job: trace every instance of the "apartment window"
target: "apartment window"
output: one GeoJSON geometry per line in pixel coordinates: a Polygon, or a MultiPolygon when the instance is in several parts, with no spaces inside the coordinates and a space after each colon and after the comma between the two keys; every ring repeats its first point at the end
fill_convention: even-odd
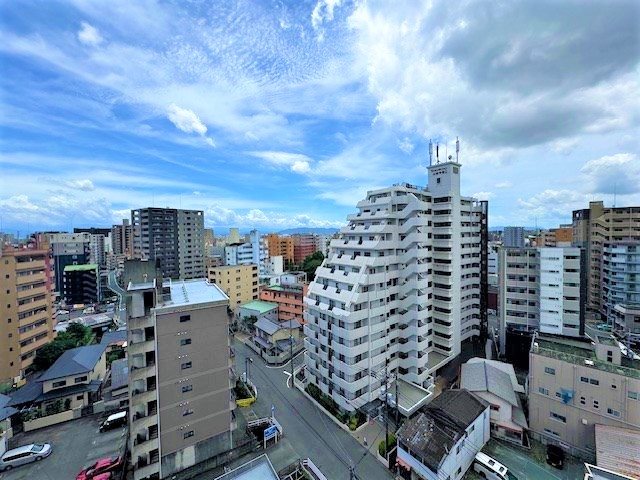
{"type": "Polygon", "coordinates": [[[191,319],[190,315],[181,315],[180,318],[180,322],[183,323],[191,320],[191,319]]]}
{"type": "Polygon", "coordinates": [[[546,428],[545,427],[544,432],[557,437],[560,437],[559,433],[558,433],[554,431],[546,428]]]}
{"type": "Polygon", "coordinates": [[[497,405],[495,405],[491,404],[490,407],[491,410],[495,411],[499,411],[500,409],[501,408],[497,405]]]}
{"type": "Polygon", "coordinates": [[[191,345],[192,341],[191,338],[180,339],[180,345],[182,346],[191,345]]]}
{"type": "Polygon", "coordinates": [[[555,368],[549,367],[545,367],[544,372],[551,375],[555,375],[555,368]]]}
{"type": "Polygon", "coordinates": [[[590,384],[598,386],[599,384],[599,380],[591,378],[590,380],[590,384]]]}
{"type": "Polygon", "coordinates": [[[193,386],[191,385],[183,385],[181,388],[182,393],[186,393],[191,391],[193,390],[193,386]]]}
{"type": "Polygon", "coordinates": [[[583,396],[581,396],[580,399],[580,404],[582,405],[586,405],[586,398],[583,396]]]}
{"type": "Polygon", "coordinates": [[[587,377],[581,376],[580,379],[581,382],[585,383],[589,383],[589,378],[587,377]]]}
{"type": "Polygon", "coordinates": [[[538,393],[545,395],[549,395],[549,390],[545,388],[541,387],[539,387],[538,391],[540,392],[538,393]]]}
{"type": "Polygon", "coordinates": [[[638,392],[630,391],[628,393],[628,397],[631,399],[638,400],[640,399],[640,395],[638,392]]]}
{"type": "Polygon", "coordinates": [[[607,411],[608,414],[616,417],[620,417],[620,412],[611,408],[608,408],[607,411]]]}
{"type": "Polygon", "coordinates": [[[566,417],[558,414],[554,412],[550,412],[550,418],[561,422],[564,423],[566,423],[566,417]]]}
{"type": "Polygon", "coordinates": [[[187,439],[194,436],[194,432],[192,429],[191,431],[185,432],[183,435],[183,439],[187,439]]]}
{"type": "Polygon", "coordinates": [[[597,400],[593,400],[593,408],[599,409],[597,408],[599,408],[599,401],[597,400]]]}
{"type": "Polygon", "coordinates": [[[557,398],[561,398],[562,396],[560,392],[558,390],[557,392],[556,390],[555,395],[557,398]]]}
{"type": "Polygon", "coordinates": [[[611,384],[611,388],[613,389],[617,389],[617,385],[615,384],[611,384]]]}
{"type": "Polygon", "coordinates": [[[84,376],[77,377],[74,379],[74,383],[81,383],[87,381],[88,377],[86,375],[84,376]]]}
{"type": "Polygon", "coordinates": [[[53,382],[52,384],[53,388],[55,388],[62,387],[66,385],[66,380],[62,380],[62,381],[53,382]]]}
{"type": "Polygon", "coordinates": [[[181,364],[181,370],[188,369],[192,368],[192,363],[190,360],[189,362],[185,362],[181,364]]]}
{"type": "Polygon", "coordinates": [[[194,413],[195,412],[191,409],[187,409],[183,411],[183,416],[188,416],[194,413]]]}

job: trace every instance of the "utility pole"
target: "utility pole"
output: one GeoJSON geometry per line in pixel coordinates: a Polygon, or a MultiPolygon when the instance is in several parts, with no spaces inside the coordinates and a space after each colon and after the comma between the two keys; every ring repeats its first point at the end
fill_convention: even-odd
{"type": "Polygon", "coordinates": [[[294,376],[293,355],[293,338],[291,330],[291,320],[290,323],[290,338],[289,336],[290,342],[290,360],[291,380],[291,387],[294,388],[294,376]]]}
{"type": "Polygon", "coordinates": [[[389,417],[388,410],[388,356],[385,362],[385,437],[384,441],[385,447],[385,459],[389,460],[388,459],[388,445],[387,443],[389,434],[388,429],[389,428],[388,423],[388,415],[389,417]]]}
{"type": "Polygon", "coordinates": [[[399,422],[399,401],[398,380],[398,373],[396,369],[395,393],[396,414],[396,428],[398,428],[399,422]]]}

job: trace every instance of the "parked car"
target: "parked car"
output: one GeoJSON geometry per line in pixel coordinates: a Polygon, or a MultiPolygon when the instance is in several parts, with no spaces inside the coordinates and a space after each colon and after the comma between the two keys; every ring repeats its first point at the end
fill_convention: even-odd
{"type": "Polygon", "coordinates": [[[31,444],[19,447],[5,452],[0,459],[0,471],[6,471],[18,466],[33,462],[42,460],[50,455],[52,451],[51,445],[47,443],[40,443],[36,444],[31,444]]]}
{"type": "Polygon", "coordinates": [[[108,416],[101,424],[99,428],[99,432],[104,432],[127,424],[127,411],[121,411],[114,414],[108,416]]]}
{"type": "Polygon", "coordinates": [[[491,457],[482,452],[478,452],[475,457],[473,464],[473,470],[479,474],[483,479],[492,480],[518,480],[516,476],[511,473],[508,468],[491,457]]]}
{"type": "Polygon", "coordinates": [[[547,445],[546,458],[547,463],[552,466],[559,469],[563,469],[564,464],[565,456],[564,450],[560,447],[556,445],[549,444],[547,445]]]}
{"type": "Polygon", "coordinates": [[[123,464],[123,459],[119,456],[115,456],[111,457],[106,457],[97,461],[93,464],[79,472],[75,480],[88,480],[90,479],[95,480],[100,474],[115,472],[122,468],[123,464]]]}

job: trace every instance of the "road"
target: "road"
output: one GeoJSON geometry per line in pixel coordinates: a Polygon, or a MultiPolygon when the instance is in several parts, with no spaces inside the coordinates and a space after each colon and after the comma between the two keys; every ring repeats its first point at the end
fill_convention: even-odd
{"type": "Polygon", "coordinates": [[[111,270],[108,275],[108,287],[118,295],[118,308],[114,315],[114,319],[120,324],[124,324],[126,321],[126,307],[124,301],[124,297],[126,293],[124,289],[117,283],[116,274],[116,270],[111,270]]]}
{"type": "MultiPolygon", "coordinates": [[[[328,418],[306,397],[298,389],[287,387],[289,364],[279,368],[270,368],[251,350],[237,340],[234,345],[236,356],[236,372],[244,372],[246,355],[253,359],[250,369],[249,378],[258,388],[258,399],[252,408],[259,417],[270,415],[272,404],[275,408],[275,418],[283,425],[284,439],[277,446],[268,448],[267,453],[272,461],[276,470],[283,468],[299,458],[310,458],[322,471],[327,478],[334,480],[349,479],[349,464],[357,464],[355,472],[359,480],[372,479],[381,480],[394,478],[389,471],[347,432],[341,429],[328,418]]],[[[304,356],[300,354],[294,361],[294,366],[301,364],[304,356]]]]}

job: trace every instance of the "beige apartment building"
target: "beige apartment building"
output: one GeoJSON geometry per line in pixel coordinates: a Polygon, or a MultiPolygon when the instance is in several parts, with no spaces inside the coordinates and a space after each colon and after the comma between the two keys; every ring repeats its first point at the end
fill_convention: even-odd
{"type": "Polygon", "coordinates": [[[229,298],[229,305],[232,309],[244,304],[258,299],[258,267],[254,264],[236,265],[212,267],[208,268],[207,273],[209,282],[213,283],[222,289],[229,298]]]}
{"type": "Polygon", "coordinates": [[[32,364],[36,350],[54,339],[52,299],[53,285],[50,254],[48,249],[10,249],[6,248],[0,252],[0,318],[2,322],[0,340],[0,381],[12,381],[17,377],[22,377],[28,367],[32,364]]]}
{"type": "Polygon", "coordinates": [[[171,477],[175,473],[231,449],[232,411],[235,407],[231,390],[231,366],[228,315],[228,298],[220,288],[204,279],[171,281],[163,280],[159,267],[150,262],[138,261],[125,263],[128,296],[127,305],[130,423],[130,444],[135,480],[171,477]]]}
{"type": "Polygon", "coordinates": [[[269,234],[266,236],[268,248],[269,256],[282,256],[285,262],[293,263],[294,259],[294,241],[293,237],[287,236],[281,236],[277,234],[269,234]]]}
{"type": "Polygon", "coordinates": [[[576,454],[591,460],[595,457],[595,425],[598,424],[640,430],[640,359],[636,356],[627,356],[616,340],[611,336],[603,334],[590,339],[570,339],[558,336],[535,334],[530,352],[530,366],[528,382],[529,394],[529,424],[532,435],[546,442],[559,444],[576,454]]]}
{"type": "Polygon", "coordinates": [[[589,202],[589,208],[573,211],[573,245],[586,249],[587,255],[587,277],[588,281],[587,304],[588,310],[605,313],[605,306],[603,300],[602,286],[603,282],[601,269],[604,243],[616,243],[640,240],[640,207],[616,207],[610,208],[604,207],[603,201],[589,202]]]}

